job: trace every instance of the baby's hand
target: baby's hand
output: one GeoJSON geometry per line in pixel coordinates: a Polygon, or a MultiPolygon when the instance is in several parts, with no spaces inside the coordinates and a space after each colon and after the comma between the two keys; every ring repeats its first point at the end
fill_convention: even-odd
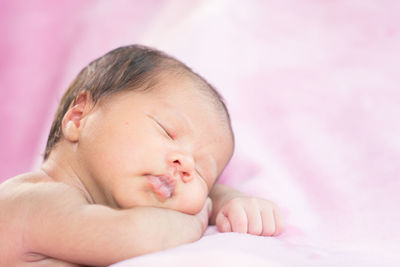
{"type": "Polygon", "coordinates": [[[220,232],[235,232],[266,236],[275,236],[280,234],[283,229],[282,215],[275,204],[267,200],[253,197],[249,197],[241,195],[233,198],[226,202],[221,208],[217,214],[215,223],[220,232]]]}

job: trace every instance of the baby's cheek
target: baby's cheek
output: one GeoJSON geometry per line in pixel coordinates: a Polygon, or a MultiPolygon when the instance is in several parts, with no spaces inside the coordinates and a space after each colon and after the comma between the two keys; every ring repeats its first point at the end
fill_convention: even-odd
{"type": "Polygon", "coordinates": [[[139,206],[148,206],[152,204],[151,199],[149,199],[148,194],[143,193],[144,190],[142,184],[140,183],[140,179],[119,179],[124,181],[124,183],[120,182],[112,185],[110,190],[114,201],[117,206],[123,209],[127,209],[139,206]]]}

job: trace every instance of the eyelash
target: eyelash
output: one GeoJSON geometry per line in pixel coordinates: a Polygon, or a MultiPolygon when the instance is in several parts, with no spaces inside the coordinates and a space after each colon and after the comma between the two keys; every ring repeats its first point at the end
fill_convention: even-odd
{"type": "Polygon", "coordinates": [[[174,140],[173,136],[168,132],[164,126],[157,122],[157,123],[159,126],[165,133],[170,139],[174,140]]]}

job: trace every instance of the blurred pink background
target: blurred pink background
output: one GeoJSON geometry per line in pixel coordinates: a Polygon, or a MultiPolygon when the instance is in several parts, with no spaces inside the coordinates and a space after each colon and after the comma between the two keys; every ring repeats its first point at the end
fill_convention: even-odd
{"type": "Polygon", "coordinates": [[[103,1],[4,1],[0,1],[0,117],[1,121],[0,156],[0,181],[39,166],[53,115],[61,95],[77,73],[90,61],[119,46],[136,43],[154,46],[171,54],[186,63],[216,86],[225,97],[231,113],[237,140],[236,154],[225,174],[223,181],[244,190],[276,201],[288,211],[289,220],[310,236],[315,233],[314,238],[330,240],[330,246],[365,248],[376,253],[397,251],[400,217],[398,209],[400,185],[400,1],[388,0],[319,1],[315,0],[187,1],[129,1],[125,0],[103,1]]]}

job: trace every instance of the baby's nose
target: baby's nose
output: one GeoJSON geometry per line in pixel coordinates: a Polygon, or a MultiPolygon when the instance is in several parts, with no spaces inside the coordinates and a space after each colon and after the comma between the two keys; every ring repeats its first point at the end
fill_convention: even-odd
{"type": "Polygon", "coordinates": [[[185,183],[190,181],[193,177],[194,167],[195,165],[193,157],[188,153],[176,152],[172,153],[168,156],[168,162],[170,166],[173,166],[176,171],[175,175],[179,175],[183,181],[185,183]]]}

